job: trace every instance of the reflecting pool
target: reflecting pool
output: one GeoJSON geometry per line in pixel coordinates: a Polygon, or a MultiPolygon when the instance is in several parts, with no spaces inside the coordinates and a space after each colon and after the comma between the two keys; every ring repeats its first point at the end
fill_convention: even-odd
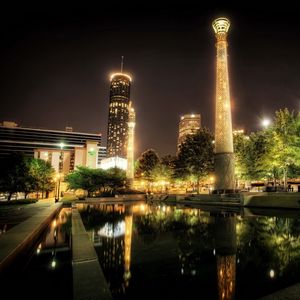
{"type": "Polygon", "coordinates": [[[0,274],[1,289],[0,294],[0,299],[72,299],[72,284],[71,243],[70,239],[71,231],[71,208],[63,208],[53,220],[31,251],[22,254],[18,256],[8,270],[0,274]]]}
{"type": "Polygon", "coordinates": [[[241,212],[211,211],[193,208],[159,205],[140,204],[136,205],[106,205],[80,205],[79,207],[83,221],[97,252],[105,276],[115,299],[185,299],[192,298],[227,300],[256,299],[300,281],[300,220],[297,215],[287,217],[275,211],[267,216],[261,210],[258,215],[241,212]]]}

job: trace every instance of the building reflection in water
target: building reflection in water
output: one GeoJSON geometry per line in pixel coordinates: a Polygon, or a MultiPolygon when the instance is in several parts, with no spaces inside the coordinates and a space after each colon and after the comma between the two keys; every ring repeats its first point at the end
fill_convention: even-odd
{"type": "Polygon", "coordinates": [[[236,267],[236,254],[237,250],[236,235],[236,214],[226,213],[224,214],[218,214],[215,218],[215,247],[217,271],[217,276],[218,290],[219,300],[235,300],[236,267]]]}
{"type": "Polygon", "coordinates": [[[71,213],[71,208],[62,208],[59,213],[56,217],[52,222],[48,229],[48,231],[45,237],[37,247],[36,251],[36,255],[44,255],[42,254],[48,255],[51,253],[49,265],[50,269],[55,269],[57,265],[57,252],[66,252],[70,251],[71,246],[70,245],[70,241],[71,219],[70,221],[71,213]]]}
{"type": "Polygon", "coordinates": [[[128,286],[131,276],[130,268],[131,258],[132,229],[133,217],[132,208],[124,205],[106,205],[99,208],[103,211],[113,214],[111,218],[100,228],[93,231],[92,236],[93,242],[99,258],[100,263],[113,294],[124,294],[128,286]]]}

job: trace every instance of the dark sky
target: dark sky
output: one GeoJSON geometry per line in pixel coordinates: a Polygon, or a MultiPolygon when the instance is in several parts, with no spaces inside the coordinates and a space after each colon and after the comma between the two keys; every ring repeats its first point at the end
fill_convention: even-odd
{"type": "Polygon", "coordinates": [[[147,148],[155,148],[161,156],[168,153],[175,154],[180,115],[187,113],[202,113],[202,125],[213,130],[215,67],[215,42],[211,24],[215,16],[226,15],[231,21],[229,40],[229,65],[234,127],[243,127],[249,131],[258,130],[262,116],[272,117],[275,110],[285,107],[298,111],[300,107],[300,27],[298,10],[292,7],[263,8],[256,4],[248,8],[217,6],[200,6],[187,2],[138,6],[131,5],[125,2],[95,7],[52,6],[43,1],[44,6],[28,5],[19,6],[13,4],[1,7],[0,24],[1,42],[0,57],[0,120],[12,120],[21,125],[63,130],[65,126],[72,126],[75,131],[103,133],[103,144],[106,144],[109,91],[109,75],[120,68],[120,56],[125,55],[124,71],[133,76],[131,97],[137,113],[136,139],[138,155],[147,148]]]}

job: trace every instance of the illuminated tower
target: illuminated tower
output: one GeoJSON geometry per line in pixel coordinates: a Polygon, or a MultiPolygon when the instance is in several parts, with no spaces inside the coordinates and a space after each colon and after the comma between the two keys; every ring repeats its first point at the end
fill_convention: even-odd
{"type": "Polygon", "coordinates": [[[131,254],[132,234],[132,223],[133,217],[132,213],[130,214],[125,216],[125,231],[124,244],[125,248],[124,255],[124,282],[126,287],[128,287],[130,278],[131,278],[130,268],[131,258],[131,254]]]}
{"type": "Polygon", "coordinates": [[[132,185],[134,177],[134,138],[135,118],[135,111],[130,102],[129,105],[129,111],[128,130],[127,150],[127,166],[126,173],[127,181],[128,179],[130,185],[132,185]]]}
{"type": "Polygon", "coordinates": [[[219,300],[235,300],[236,273],[236,255],[237,251],[236,232],[236,215],[228,213],[226,214],[220,215],[215,217],[215,242],[216,252],[217,274],[217,280],[218,288],[219,300]]]}
{"type": "Polygon", "coordinates": [[[177,147],[179,151],[179,146],[183,143],[188,135],[193,134],[194,134],[200,129],[201,125],[201,118],[200,114],[186,114],[182,116],[181,117],[179,124],[179,131],[177,147]]]}
{"type": "Polygon", "coordinates": [[[227,51],[227,35],[230,25],[230,23],[228,19],[222,17],[213,21],[212,26],[215,32],[217,53],[216,62],[216,96],[215,119],[215,171],[216,179],[215,188],[217,192],[229,192],[234,189],[234,165],[233,142],[230,99],[229,80],[228,72],[227,51]]]}
{"type": "Polygon", "coordinates": [[[107,146],[107,157],[115,157],[117,156],[126,159],[127,155],[127,139],[128,131],[129,109],[130,96],[131,78],[129,75],[122,73],[122,66],[121,68],[121,73],[116,73],[111,76],[109,112],[108,123],[107,146]]]}

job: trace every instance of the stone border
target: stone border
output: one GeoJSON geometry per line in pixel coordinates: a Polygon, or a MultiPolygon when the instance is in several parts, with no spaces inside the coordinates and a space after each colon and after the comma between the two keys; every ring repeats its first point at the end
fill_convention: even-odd
{"type": "Polygon", "coordinates": [[[18,256],[22,252],[30,249],[33,244],[46,228],[49,224],[49,223],[58,212],[63,204],[61,203],[56,203],[44,209],[38,213],[21,223],[11,229],[5,234],[0,237],[0,272],[8,270],[8,268],[18,256]]]}
{"type": "Polygon", "coordinates": [[[283,289],[276,292],[272,294],[259,299],[260,300],[292,300],[299,299],[300,289],[300,283],[294,285],[283,289]]]}
{"type": "Polygon", "coordinates": [[[72,258],[73,280],[73,300],[112,300],[113,298],[110,291],[99,263],[97,254],[91,241],[85,229],[80,215],[77,208],[72,208],[72,258]]]}

